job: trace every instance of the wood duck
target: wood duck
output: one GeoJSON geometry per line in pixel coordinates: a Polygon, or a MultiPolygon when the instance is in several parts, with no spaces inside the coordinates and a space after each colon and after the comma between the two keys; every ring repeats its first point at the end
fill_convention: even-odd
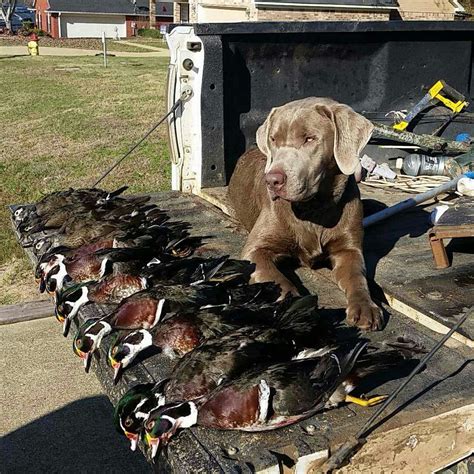
{"type": "MultiPolygon", "coordinates": [[[[152,278],[157,258],[152,258],[150,267],[146,271],[148,278],[141,275],[137,268],[142,269],[142,258],[149,259],[157,250],[149,248],[143,249],[120,249],[101,251],[76,261],[70,262],[69,268],[64,265],[60,255],[56,257],[57,266],[46,276],[46,288],[50,291],[56,289],[56,317],[64,326],[63,333],[67,335],[71,320],[75,317],[81,307],[89,303],[111,304],[120,302],[131,295],[147,288],[156,281],[152,278]],[[127,273],[120,272],[111,274],[102,279],[107,272],[108,265],[121,260],[129,261],[126,268],[122,267],[127,273]],[[61,292],[65,274],[76,281],[85,280],[85,283],[74,285],[61,292]],[[77,269],[91,269],[91,273],[86,271],[81,274],[77,269]],[[97,259],[96,264],[91,268],[90,262],[97,259]]],[[[158,272],[160,276],[170,278],[168,265],[166,268],[167,272],[162,271],[161,264],[158,272]]],[[[154,279],[159,277],[155,274],[154,279]]]]}
{"type": "MultiPolygon", "coordinates": [[[[121,268],[128,273],[115,273],[110,275],[98,282],[92,281],[79,285],[75,285],[56,293],[56,318],[65,325],[63,333],[67,334],[70,323],[83,305],[90,303],[99,303],[104,304],[119,303],[125,298],[144,289],[152,287],[158,283],[170,285],[177,284],[194,284],[218,281],[228,279],[229,275],[234,277],[244,275],[248,279],[254,267],[247,262],[238,262],[230,260],[226,257],[204,259],[200,258],[177,260],[164,264],[155,264],[158,259],[154,258],[146,266],[144,271],[133,273],[134,267],[121,268]]],[[[124,260],[141,257],[149,257],[155,253],[156,249],[124,249],[111,251],[98,251],[111,261],[124,260]]],[[[62,288],[61,271],[49,277],[46,287],[51,290],[50,283],[57,283],[58,289],[62,288]]],[[[106,271],[108,260],[103,260],[100,267],[102,276],[106,271]]],[[[63,262],[58,262],[59,269],[63,262]]],[[[138,261],[141,270],[142,262],[138,261]]],[[[87,280],[92,277],[89,273],[87,280]]]]}
{"type": "Polygon", "coordinates": [[[252,320],[256,313],[246,312],[244,318],[239,314],[237,308],[234,316],[228,312],[217,312],[222,306],[211,309],[173,315],[161,322],[151,330],[141,329],[127,334],[110,346],[108,356],[108,363],[114,370],[114,383],[118,380],[120,373],[130,365],[140,353],[153,346],[171,358],[180,358],[195,348],[205,340],[213,338],[240,327],[245,324],[252,324],[252,320]]]}
{"type": "Polygon", "coordinates": [[[180,222],[169,223],[165,225],[146,223],[137,226],[127,221],[106,221],[95,223],[89,226],[85,226],[66,233],[54,233],[53,235],[35,240],[31,246],[33,252],[39,259],[45,253],[57,247],[66,247],[74,249],[103,240],[113,239],[118,247],[126,247],[154,245],[164,248],[169,244],[173,245],[176,252],[179,244],[186,249],[186,255],[190,254],[195,247],[201,244],[201,238],[189,237],[187,232],[188,224],[180,222]]]}
{"type": "Polygon", "coordinates": [[[20,206],[14,211],[13,216],[15,222],[20,223],[35,215],[39,216],[44,215],[59,207],[70,205],[89,205],[92,207],[114,199],[128,189],[128,185],[111,192],[95,188],[85,189],[70,189],[62,191],[54,192],[45,196],[39,201],[32,205],[20,206]]]}
{"type": "Polygon", "coordinates": [[[71,321],[77,314],[80,308],[86,304],[92,303],[105,304],[119,303],[123,299],[137,292],[147,288],[147,280],[139,275],[135,275],[119,273],[112,275],[98,282],[90,282],[74,285],[63,291],[57,293],[55,313],[57,319],[64,324],[70,325],[65,320],[71,321]]]}
{"type": "MultiPolygon", "coordinates": [[[[82,252],[76,253],[71,257],[66,257],[60,253],[55,254],[40,271],[43,272],[42,278],[44,287],[48,292],[61,291],[65,280],[77,283],[92,281],[97,281],[114,272],[132,275],[137,275],[147,262],[157,257],[165,261],[170,258],[166,252],[173,251],[172,246],[168,245],[164,251],[157,245],[150,247],[112,248],[102,249],[92,253],[82,252]]],[[[152,275],[156,265],[148,272],[152,275]]],[[[119,284],[120,280],[115,280],[115,284],[119,284]]],[[[116,244],[112,240],[112,245],[116,244]]]]}
{"type": "Polygon", "coordinates": [[[104,319],[94,319],[96,318],[85,321],[79,328],[73,340],[73,352],[83,360],[85,371],[88,372],[91,364],[93,353],[99,348],[104,337],[105,337],[112,332],[112,326],[104,319]]]}
{"type": "Polygon", "coordinates": [[[258,305],[231,306],[225,305],[189,313],[180,313],[163,320],[150,331],[142,329],[125,335],[109,348],[108,360],[109,364],[115,371],[114,381],[116,381],[121,371],[130,365],[141,352],[153,346],[172,358],[180,358],[208,339],[215,338],[238,328],[249,325],[274,327],[287,332],[288,336],[299,349],[312,346],[320,347],[331,340],[337,324],[333,319],[329,320],[322,319],[317,312],[317,299],[314,295],[298,298],[289,298],[290,302],[262,306],[258,305]],[[302,330],[306,331],[305,340],[301,337],[302,330]]]}
{"type": "Polygon", "coordinates": [[[384,400],[386,395],[363,399],[349,395],[363,378],[398,367],[410,358],[405,349],[393,349],[385,351],[366,352],[367,342],[359,342],[349,350],[342,348],[334,350],[328,347],[317,355],[295,359],[261,368],[252,368],[234,378],[229,378],[205,396],[187,401],[176,401],[154,409],[149,413],[144,424],[145,430],[145,437],[154,457],[160,445],[166,445],[178,429],[192,426],[196,424],[217,429],[251,431],[263,431],[275,429],[292,424],[307,418],[326,408],[333,408],[344,402],[350,402],[365,406],[373,406],[384,400]]]}
{"type": "Polygon", "coordinates": [[[124,223],[127,222],[134,225],[139,225],[147,223],[151,225],[156,224],[162,224],[168,220],[169,216],[154,205],[142,205],[143,201],[148,197],[141,197],[124,201],[116,201],[104,206],[93,209],[82,208],[78,209],[76,205],[67,206],[57,209],[52,212],[20,224],[17,228],[22,235],[24,242],[27,238],[31,239],[33,235],[39,232],[47,230],[55,230],[60,233],[73,233],[85,226],[89,226],[93,225],[97,222],[112,222],[116,220],[124,223]]]}
{"type": "MultiPolygon", "coordinates": [[[[40,291],[44,291],[46,287],[46,275],[53,270],[57,263],[58,257],[63,256],[65,262],[75,262],[75,274],[84,273],[88,275],[90,264],[93,268],[93,274],[99,273],[101,263],[100,258],[96,259],[96,251],[114,248],[137,248],[139,253],[141,248],[153,248],[152,254],[160,253],[162,257],[185,257],[189,255],[202,243],[200,237],[189,237],[186,233],[185,227],[179,223],[174,223],[166,226],[154,226],[152,230],[147,228],[146,232],[135,236],[126,234],[103,238],[75,249],[62,246],[48,251],[40,257],[35,272],[35,276],[40,282],[40,291]]],[[[89,276],[85,280],[72,278],[76,283],[96,278],[89,276]]],[[[53,273],[59,272],[58,267],[53,273]]]]}
{"type": "Polygon", "coordinates": [[[207,340],[179,360],[163,390],[163,397],[166,402],[189,400],[205,396],[226,380],[233,378],[257,364],[262,365],[290,359],[299,352],[293,342],[286,334],[276,328],[262,327],[252,325],[239,328],[216,338],[207,340]]]}
{"type": "Polygon", "coordinates": [[[143,424],[146,420],[150,411],[160,403],[160,384],[149,383],[136,385],[124,394],[117,404],[114,411],[114,423],[118,432],[126,436],[129,440],[131,444],[131,450],[135,452],[142,429],[143,424]]]}
{"type": "MultiPolygon", "coordinates": [[[[97,326],[92,326],[93,336],[100,330],[101,334],[97,344],[90,344],[80,347],[80,352],[76,351],[76,345],[74,351],[82,358],[91,357],[92,353],[98,348],[103,337],[109,334],[114,330],[124,330],[153,329],[162,319],[166,314],[189,310],[207,305],[216,305],[227,303],[233,290],[224,288],[219,285],[213,286],[158,285],[152,288],[138,292],[123,300],[114,311],[97,322],[97,326]]],[[[265,288],[270,288],[275,298],[279,295],[274,292],[274,285],[265,283],[246,285],[247,290],[246,297],[251,300],[256,298],[260,294],[265,292],[265,288]]],[[[83,342],[87,331],[92,329],[85,323],[77,332],[75,338],[83,342]]],[[[218,353],[218,342],[211,351],[218,353]]],[[[243,292],[242,287],[237,287],[238,292],[243,292]]],[[[290,346],[294,347],[293,341],[289,341],[290,346]]],[[[258,340],[265,336],[256,336],[258,340]]]]}

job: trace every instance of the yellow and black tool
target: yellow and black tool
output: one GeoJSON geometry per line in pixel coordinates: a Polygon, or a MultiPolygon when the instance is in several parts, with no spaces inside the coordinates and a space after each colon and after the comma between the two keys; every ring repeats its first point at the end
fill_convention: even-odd
{"type": "MultiPolygon", "coordinates": [[[[430,88],[428,92],[410,111],[403,120],[393,126],[394,129],[401,131],[405,130],[411,121],[434,100],[436,100],[440,102],[452,111],[452,114],[448,120],[451,121],[454,116],[458,114],[469,105],[464,96],[456,90],[447,84],[443,80],[439,80],[430,88]]],[[[440,128],[438,128],[433,134],[436,135],[440,128]]],[[[441,127],[443,127],[447,124],[445,123],[441,127]]]]}

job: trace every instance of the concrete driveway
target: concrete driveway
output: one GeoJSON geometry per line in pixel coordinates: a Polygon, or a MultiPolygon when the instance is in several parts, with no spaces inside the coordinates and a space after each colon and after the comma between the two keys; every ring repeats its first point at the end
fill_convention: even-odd
{"type": "MultiPolygon", "coordinates": [[[[94,56],[102,52],[101,51],[84,49],[71,48],[43,47],[40,44],[40,55],[47,56],[94,56]]],[[[109,53],[118,57],[138,57],[142,58],[151,57],[166,57],[170,55],[167,49],[163,49],[158,51],[134,52],[126,52],[110,51],[109,53]]],[[[0,57],[28,56],[27,46],[0,46],[0,57]]]]}
{"type": "Polygon", "coordinates": [[[112,405],[103,394],[99,383],[93,374],[85,374],[80,360],[73,354],[70,342],[61,335],[60,325],[52,318],[0,326],[0,344],[2,356],[0,363],[0,398],[1,402],[0,431],[0,473],[53,472],[83,473],[87,472],[144,473],[152,471],[140,453],[129,451],[127,440],[115,431],[112,418],[112,405]]]}

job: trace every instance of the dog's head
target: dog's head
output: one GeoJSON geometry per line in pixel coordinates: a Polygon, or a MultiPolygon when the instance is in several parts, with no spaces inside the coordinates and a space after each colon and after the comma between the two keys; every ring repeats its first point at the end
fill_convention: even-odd
{"type": "Polygon", "coordinates": [[[318,192],[320,184],[328,174],[342,173],[348,175],[354,174],[359,165],[359,153],[369,140],[373,129],[372,123],[361,115],[355,112],[351,108],[330,99],[312,97],[295,101],[273,109],[262,126],[257,130],[257,145],[267,158],[265,173],[266,184],[272,198],[280,198],[294,202],[308,200],[318,192]]]}

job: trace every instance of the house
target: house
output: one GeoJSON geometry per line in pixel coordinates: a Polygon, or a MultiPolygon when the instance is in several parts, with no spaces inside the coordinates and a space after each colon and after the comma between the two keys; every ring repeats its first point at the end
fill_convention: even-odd
{"type": "Polygon", "coordinates": [[[464,13],[464,9],[458,1],[454,0],[398,0],[399,4],[399,11],[400,15],[403,20],[428,20],[441,21],[452,20],[459,16],[462,17],[464,13]]]}
{"type": "Polygon", "coordinates": [[[371,21],[396,20],[452,20],[464,13],[464,9],[457,0],[188,0],[183,2],[178,0],[174,5],[174,23],[199,22],[229,22],[252,21],[371,21]]]}
{"type": "MultiPolygon", "coordinates": [[[[36,22],[37,26],[50,34],[53,38],[96,38],[101,37],[103,32],[110,38],[135,36],[138,29],[150,26],[149,11],[149,0],[35,0],[34,5],[36,12],[36,22]]],[[[158,28],[162,24],[172,23],[173,19],[173,4],[169,2],[162,2],[156,1],[156,13],[153,26],[158,28]]]]}

